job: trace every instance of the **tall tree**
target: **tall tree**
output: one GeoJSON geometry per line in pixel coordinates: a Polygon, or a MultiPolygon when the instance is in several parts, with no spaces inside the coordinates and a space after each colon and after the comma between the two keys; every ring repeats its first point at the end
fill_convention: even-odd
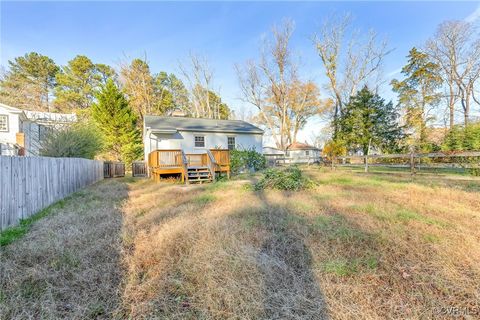
{"type": "Polygon", "coordinates": [[[428,41],[426,46],[427,52],[436,64],[441,67],[441,75],[448,87],[449,101],[449,116],[451,129],[455,124],[454,118],[456,101],[460,101],[462,110],[464,115],[464,125],[468,124],[471,111],[471,104],[472,100],[479,104],[480,102],[475,95],[475,86],[480,76],[480,41],[477,29],[472,23],[464,21],[447,21],[440,24],[433,38],[428,41]]]}
{"type": "Polygon", "coordinates": [[[97,102],[92,105],[92,116],[103,135],[105,149],[110,157],[116,160],[123,161],[128,164],[140,157],[142,149],[140,132],[137,127],[137,118],[124,95],[115,84],[113,80],[109,79],[106,84],[96,96],[97,102]]]}
{"type": "Polygon", "coordinates": [[[212,105],[210,98],[213,90],[213,72],[206,58],[192,53],[190,55],[188,63],[179,66],[183,76],[186,81],[188,88],[190,107],[190,113],[193,117],[208,118],[219,118],[220,116],[219,109],[215,109],[216,105],[212,105]]]}
{"type": "Polygon", "coordinates": [[[387,103],[377,94],[373,93],[366,86],[350,99],[350,101],[344,107],[344,109],[339,119],[339,131],[337,137],[340,141],[344,141],[349,150],[361,150],[365,155],[369,155],[369,151],[372,147],[386,152],[397,151],[399,147],[399,143],[402,137],[402,129],[398,123],[398,113],[391,102],[387,103]]]}
{"type": "Polygon", "coordinates": [[[438,104],[441,98],[441,94],[438,90],[442,84],[442,79],[439,73],[440,69],[439,65],[431,61],[429,56],[425,53],[413,47],[408,54],[408,62],[402,69],[402,73],[405,77],[403,81],[393,80],[391,83],[394,91],[398,93],[398,98],[399,104],[405,112],[405,121],[408,128],[413,131],[414,145],[424,147],[427,142],[427,125],[429,121],[433,119],[432,115],[432,111],[438,104]]]}
{"type": "Polygon", "coordinates": [[[52,111],[51,95],[56,83],[55,78],[59,68],[51,58],[34,52],[30,52],[9,62],[9,71],[6,72],[0,84],[0,100],[6,103],[20,108],[44,111],[52,111]]]}
{"type": "Polygon", "coordinates": [[[188,92],[185,86],[181,80],[176,77],[173,73],[168,74],[168,73],[162,71],[154,77],[154,91],[158,106],[157,109],[162,113],[166,113],[176,109],[184,111],[188,114],[190,113],[189,107],[188,92]]]}
{"type": "Polygon", "coordinates": [[[156,109],[160,106],[155,101],[154,79],[147,61],[138,58],[132,60],[130,64],[124,63],[121,66],[121,80],[123,85],[123,89],[128,97],[132,108],[135,112],[139,119],[139,128],[143,123],[143,119],[146,114],[161,114],[161,110],[156,109]]]}
{"type": "Polygon", "coordinates": [[[255,120],[265,127],[279,149],[285,150],[289,144],[295,142],[298,131],[303,128],[308,119],[322,111],[318,88],[311,82],[301,80],[298,73],[298,66],[292,58],[290,43],[294,27],[293,22],[287,20],[280,26],[275,26],[272,30],[272,40],[267,40],[261,49],[261,56],[258,62],[251,60],[246,62],[244,66],[236,66],[240,87],[243,95],[242,100],[256,107],[259,113],[255,120]]]}
{"type": "Polygon", "coordinates": [[[211,91],[210,90],[209,95],[210,104],[214,110],[217,110],[217,114],[216,118],[225,120],[230,119],[232,115],[232,111],[228,105],[222,101],[220,96],[218,96],[215,92],[211,91]]]}
{"type": "Polygon", "coordinates": [[[56,96],[55,103],[61,110],[75,111],[88,109],[94,101],[96,91],[101,83],[97,73],[96,65],[87,57],[82,55],[77,55],[74,59],[70,60],[67,65],[62,67],[61,72],[56,75],[57,86],[55,92],[56,96]]]}
{"type": "Polygon", "coordinates": [[[313,35],[312,40],[322,63],[328,82],[327,87],[334,102],[332,123],[334,128],[334,136],[338,129],[338,125],[337,120],[341,114],[343,107],[347,102],[351,96],[355,94],[360,87],[367,84],[372,81],[377,82],[373,85],[378,86],[379,82],[381,69],[384,58],[389,52],[386,41],[379,41],[377,34],[372,30],[365,37],[352,30],[352,22],[349,14],[341,17],[335,16],[325,20],[320,29],[313,35]]]}
{"type": "Polygon", "coordinates": [[[332,102],[331,100],[323,101],[320,100],[320,93],[316,84],[310,81],[304,82],[297,80],[295,80],[289,90],[289,114],[287,118],[287,124],[290,129],[288,138],[289,142],[293,143],[297,141],[297,137],[299,130],[303,129],[309,119],[313,116],[323,114],[331,108],[332,102]]]}

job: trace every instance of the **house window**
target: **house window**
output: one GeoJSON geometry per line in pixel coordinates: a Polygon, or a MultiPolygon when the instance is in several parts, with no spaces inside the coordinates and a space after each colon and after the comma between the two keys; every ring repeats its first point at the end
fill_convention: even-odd
{"type": "Polygon", "coordinates": [[[9,130],[8,119],[8,115],[0,115],[0,131],[3,132],[8,132],[9,130]]]}
{"type": "Polygon", "coordinates": [[[195,147],[202,148],[206,147],[205,146],[205,137],[203,136],[197,136],[193,137],[195,138],[195,147]]]}
{"type": "Polygon", "coordinates": [[[38,125],[38,135],[39,141],[43,141],[51,130],[52,129],[48,127],[43,125],[38,125]]]}
{"type": "Polygon", "coordinates": [[[228,137],[227,139],[228,149],[230,150],[234,150],[236,148],[236,144],[235,137],[228,137]]]}
{"type": "Polygon", "coordinates": [[[309,151],[307,149],[305,152],[306,157],[307,156],[309,156],[309,151]]]}

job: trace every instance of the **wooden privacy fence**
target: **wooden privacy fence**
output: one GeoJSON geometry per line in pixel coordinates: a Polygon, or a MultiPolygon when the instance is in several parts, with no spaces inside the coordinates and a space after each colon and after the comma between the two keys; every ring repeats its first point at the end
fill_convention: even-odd
{"type": "Polygon", "coordinates": [[[135,177],[145,177],[148,175],[146,163],[142,161],[136,161],[132,163],[132,176],[135,177]]]}
{"type": "Polygon", "coordinates": [[[0,230],[17,224],[21,219],[25,219],[51,204],[84,187],[103,179],[103,161],[74,158],[23,157],[0,156],[0,230]]]}
{"type": "Polygon", "coordinates": [[[109,178],[124,177],[125,175],[125,164],[120,162],[119,162],[108,161],[104,162],[104,178],[109,178]]]}
{"type": "Polygon", "coordinates": [[[444,153],[440,152],[430,153],[389,154],[383,155],[355,156],[349,156],[337,157],[330,163],[332,166],[363,166],[367,173],[369,166],[378,166],[404,168],[410,168],[411,173],[415,173],[417,169],[429,169],[431,168],[438,169],[459,168],[471,170],[475,170],[480,169],[480,151],[467,151],[463,152],[452,152],[444,153]]]}

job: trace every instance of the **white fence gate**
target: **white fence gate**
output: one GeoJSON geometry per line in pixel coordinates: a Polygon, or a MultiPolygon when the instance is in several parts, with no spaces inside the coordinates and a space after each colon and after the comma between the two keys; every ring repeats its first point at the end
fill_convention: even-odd
{"type": "Polygon", "coordinates": [[[74,158],[25,157],[0,156],[0,230],[17,224],[21,219],[25,219],[53,203],[82,188],[103,179],[103,161],[74,158]]]}

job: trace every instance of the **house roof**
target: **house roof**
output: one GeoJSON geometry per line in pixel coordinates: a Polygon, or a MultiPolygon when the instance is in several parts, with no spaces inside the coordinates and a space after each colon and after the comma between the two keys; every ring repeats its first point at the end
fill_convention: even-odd
{"type": "Polygon", "coordinates": [[[248,133],[263,134],[263,130],[247,122],[240,120],[226,120],[208,119],[198,118],[176,117],[148,116],[144,116],[144,124],[145,128],[149,128],[153,131],[162,132],[191,131],[200,132],[218,132],[241,133],[248,133]]]}
{"type": "Polygon", "coordinates": [[[23,111],[23,110],[13,107],[10,106],[2,103],[0,103],[0,107],[4,108],[11,112],[16,113],[22,113],[23,111]]]}
{"type": "Polygon", "coordinates": [[[284,152],[275,147],[266,146],[264,147],[263,148],[263,153],[269,155],[284,155],[284,152]]]}
{"type": "Polygon", "coordinates": [[[307,144],[305,143],[295,142],[291,144],[287,147],[287,150],[321,150],[318,148],[307,144]]]}

